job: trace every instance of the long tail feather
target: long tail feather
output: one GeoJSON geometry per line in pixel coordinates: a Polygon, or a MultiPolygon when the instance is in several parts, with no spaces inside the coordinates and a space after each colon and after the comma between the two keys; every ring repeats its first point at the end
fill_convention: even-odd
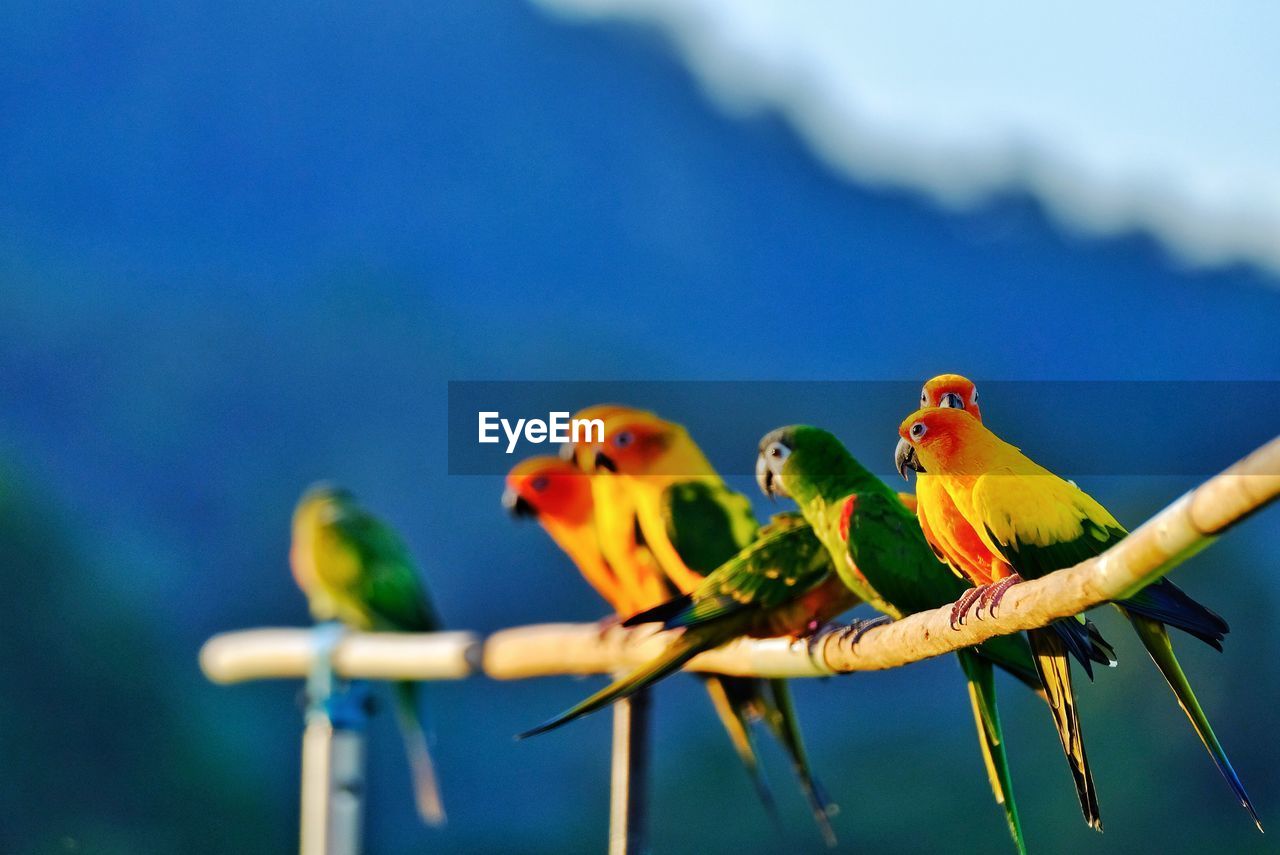
{"type": "Polygon", "coordinates": [[[1026,846],[1013,793],[1011,774],[1004,745],[996,698],[996,691],[992,663],[970,651],[961,651],[958,655],[968,682],[968,688],[984,762],[996,802],[1003,808],[1011,836],[1020,855],[1026,855],[1026,846]]]}
{"type": "Polygon", "coordinates": [[[429,752],[427,737],[418,712],[416,683],[408,682],[396,682],[393,687],[396,713],[406,750],[413,778],[416,806],[421,817],[428,825],[439,826],[446,823],[446,816],[432,759],[429,752]]]}
{"type": "Polygon", "coordinates": [[[1132,597],[1117,603],[1127,612],[1143,616],[1188,633],[1221,652],[1223,638],[1229,631],[1229,626],[1224,619],[1192,598],[1174,584],[1166,579],[1162,579],[1143,589],[1132,597]]]}
{"type": "Polygon", "coordinates": [[[830,821],[839,808],[830,801],[824,789],[812,772],[789,687],[785,680],[775,679],[767,681],[772,697],[765,719],[768,726],[788,754],[806,800],[827,847],[834,847],[838,842],[830,821]]]}
{"type": "Polygon", "coordinates": [[[1217,767],[1260,831],[1262,827],[1259,817],[1196,697],[1174,653],[1167,629],[1159,622],[1139,615],[1126,613],[1139,637],[1174,693],[1178,701],[1217,767]]]}
{"type": "Polygon", "coordinates": [[[1070,666],[1067,656],[1067,647],[1058,633],[1051,628],[1046,630],[1034,630],[1028,634],[1062,747],[1067,758],[1083,814],[1088,825],[1100,831],[1102,827],[1097,797],[1081,734],[1079,719],[1071,683],[1070,666]]]}
{"type": "Polygon", "coordinates": [[[629,697],[644,688],[678,670],[686,663],[699,653],[716,645],[717,639],[710,640],[698,633],[686,632],[670,645],[663,654],[628,675],[616,681],[560,714],[538,726],[516,736],[521,739],[548,732],[583,716],[599,710],[623,698],[629,697]]]}
{"type": "Polygon", "coordinates": [[[753,717],[752,698],[758,697],[758,688],[748,684],[754,684],[759,682],[748,678],[732,678],[716,676],[707,676],[702,680],[721,722],[764,807],[776,823],[780,823],[773,794],[760,763],[750,726],[753,717]]]}

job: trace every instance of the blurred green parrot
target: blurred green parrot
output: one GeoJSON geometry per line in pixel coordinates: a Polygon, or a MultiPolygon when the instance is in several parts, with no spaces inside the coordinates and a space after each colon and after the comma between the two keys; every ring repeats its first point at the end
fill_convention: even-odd
{"type": "MultiPolygon", "coordinates": [[[[360,507],[350,492],[326,483],[310,487],[300,500],[293,516],[290,561],[294,578],[308,600],[311,613],[318,622],[337,621],[356,631],[391,632],[432,632],[442,630],[442,623],[421,583],[405,543],[393,529],[360,507]]],[[[416,683],[407,681],[392,683],[397,717],[412,772],[417,809],[425,823],[442,826],[446,819],[427,739],[419,715],[416,683]]]]}

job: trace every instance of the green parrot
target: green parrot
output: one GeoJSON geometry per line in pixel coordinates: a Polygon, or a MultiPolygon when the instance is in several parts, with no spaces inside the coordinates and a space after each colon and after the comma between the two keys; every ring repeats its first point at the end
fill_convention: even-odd
{"type": "MultiPolygon", "coordinates": [[[[300,500],[293,516],[290,561],[295,581],[307,597],[311,612],[316,621],[338,621],[356,631],[401,632],[433,632],[442,629],[441,621],[423,587],[405,543],[394,530],[360,507],[350,492],[326,483],[310,487],[300,500]]],[[[416,683],[405,681],[393,683],[397,719],[404,739],[413,778],[417,808],[424,822],[441,826],[446,819],[426,736],[419,717],[416,683]]]]}
{"type": "MultiPolygon", "coordinates": [[[[798,514],[782,514],[760,530],[758,538],[702,580],[695,590],[625,620],[624,626],[661,622],[664,628],[682,633],[659,657],[540,726],[520,734],[521,738],[543,733],[630,696],[673,673],[698,654],[740,637],[805,636],[858,602],[839,579],[827,553],[810,528],[798,514]]],[[[757,712],[788,753],[806,798],[829,846],[836,842],[829,820],[834,810],[817,781],[813,778],[786,680],[762,680],[768,694],[757,712]]]]}
{"type": "MultiPolygon", "coordinates": [[[[811,426],[791,426],[772,431],[761,440],[756,479],[768,497],[792,497],[830,554],[842,579],[859,597],[883,613],[885,621],[950,604],[970,587],[938,560],[924,538],[915,515],[889,487],[858,463],[832,434],[811,426]]],[[[968,683],[984,760],[997,802],[1003,806],[1010,833],[1019,851],[1026,849],[1014,797],[997,707],[992,665],[1001,667],[1047,699],[1060,699],[1052,690],[1047,696],[1025,636],[1017,634],[990,639],[981,646],[956,653],[968,683]]],[[[1071,732],[1069,717],[1060,710],[1054,715],[1087,820],[1094,826],[1098,806],[1081,745],[1071,732]]],[[[1113,654],[1091,625],[1081,627],[1078,642],[1083,659],[1110,664],[1113,654]]]]}

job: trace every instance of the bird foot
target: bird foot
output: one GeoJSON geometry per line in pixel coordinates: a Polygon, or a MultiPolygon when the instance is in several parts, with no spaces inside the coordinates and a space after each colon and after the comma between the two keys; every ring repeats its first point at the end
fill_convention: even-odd
{"type": "Polygon", "coordinates": [[[954,631],[966,622],[969,610],[982,595],[986,586],[980,586],[966,590],[962,596],[953,604],[950,615],[950,626],[954,631]]]}
{"type": "Polygon", "coordinates": [[[978,599],[975,615],[981,620],[984,609],[993,619],[997,616],[998,607],[1008,590],[1015,585],[1023,581],[1019,574],[1015,573],[983,588],[982,593],[978,599]]]}
{"type": "Polygon", "coordinates": [[[870,629],[890,623],[893,619],[886,615],[881,615],[874,618],[854,621],[847,626],[837,632],[842,643],[847,642],[852,646],[856,646],[861,639],[870,629]]]}

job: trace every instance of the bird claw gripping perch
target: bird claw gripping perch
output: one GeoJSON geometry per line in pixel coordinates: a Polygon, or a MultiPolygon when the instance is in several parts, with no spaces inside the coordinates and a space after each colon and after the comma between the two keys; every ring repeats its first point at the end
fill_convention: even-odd
{"type": "Polygon", "coordinates": [[[851,647],[855,647],[860,640],[869,630],[892,622],[892,618],[887,615],[881,615],[874,618],[853,621],[849,625],[838,632],[842,643],[847,642],[851,647]]]}

